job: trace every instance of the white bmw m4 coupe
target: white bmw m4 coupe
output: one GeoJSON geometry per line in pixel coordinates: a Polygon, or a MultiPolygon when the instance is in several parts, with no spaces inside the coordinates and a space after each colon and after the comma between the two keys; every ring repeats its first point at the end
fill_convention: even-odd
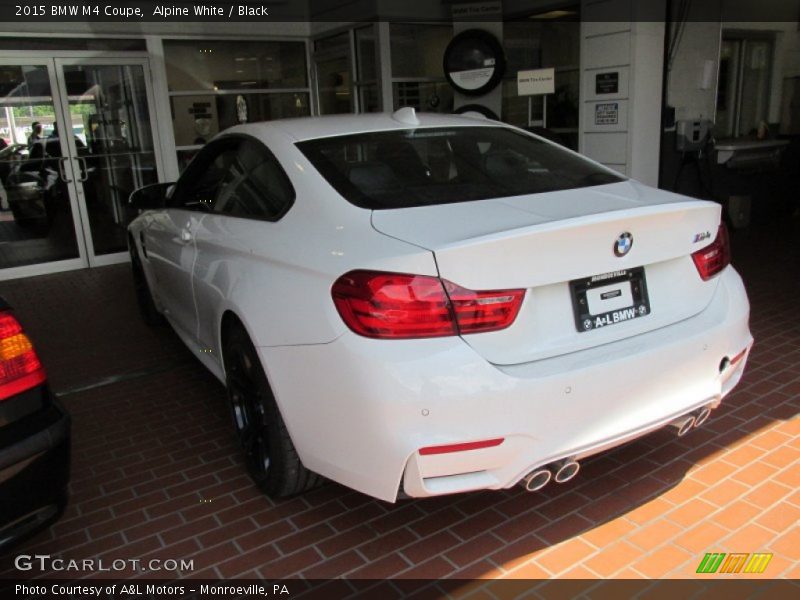
{"type": "Polygon", "coordinates": [[[129,226],[130,253],[139,302],[148,323],[165,318],[196,356],[226,386],[236,431],[252,478],[269,496],[278,497],[302,492],[326,478],[386,501],[523,485],[530,491],[572,479],[581,459],[670,425],[679,436],[702,424],[740,380],[751,346],[748,299],[740,275],[730,266],[728,241],[719,205],[650,188],[539,137],[501,123],[473,117],[426,115],[403,109],[393,114],[308,118],[241,125],[221,133],[200,151],[176,183],[143,187],[130,197],[139,214],[129,226]]]}

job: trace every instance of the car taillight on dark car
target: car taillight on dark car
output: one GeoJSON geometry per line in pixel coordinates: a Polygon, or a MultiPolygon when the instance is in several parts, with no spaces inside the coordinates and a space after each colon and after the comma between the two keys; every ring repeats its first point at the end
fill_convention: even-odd
{"type": "Polygon", "coordinates": [[[500,330],[509,326],[514,322],[525,294],[525,289],[481,291],[469,290],[438,277],[358,270],[342,275],[333,285],[332,294],[337,310],[350,329],[363,336],[384,339],[406,339],[451,336],[500,330]]]}
{"type": "Polygon", "coordinates": [[[46,379],[45,371],[28,338],[16,318],[10,312],[0,312],[0,402],[14,395],[43,383],[46,379]]]}
{"type": "Polygon", "coordinates": [[[692,258],[701,277],[705,281],[722,271],[725,267],[729,265],[731,257],[728,232],[726,227],[723,222],[719,227],[715,240],[709,245],[702,249],[692,253],[692,258]]]}

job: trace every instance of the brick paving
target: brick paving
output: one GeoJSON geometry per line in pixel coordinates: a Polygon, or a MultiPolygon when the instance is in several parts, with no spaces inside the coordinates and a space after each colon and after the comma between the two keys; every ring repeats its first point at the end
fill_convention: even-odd
{"type": "Polygon", "coordinates": [[[11,555],[38,552],[70,558],[194,559],[194,571],[180,576],[240,578],[324,577],[391,578],[693,577],[704,552],[774,552],[764,577],[800,578],[800,334],[796,307],[800,292],[800,223],[795,220],[734,234],[734,261],[746,280],[753,308],[752,327],[756,342],[744,380],[705,426],[679,439],[664,430],[585,462],[577,479],[530,494],[517,489],[385,504],[332,483],[296,499],[274,502],[262,496],[249,481],[237,453],[222,386],[194,359],[168,328],[148,329],[139,320],[127,266],[123,265],[0,283],[0,293],[18,308],[49,370],[51,382],[74,417],[71,502],[64,516],[54,527],[0,558],[0,569],[9,577],[11,555]],[[114,382],[107,378],[122,374],[132,377],[114,382]]]}

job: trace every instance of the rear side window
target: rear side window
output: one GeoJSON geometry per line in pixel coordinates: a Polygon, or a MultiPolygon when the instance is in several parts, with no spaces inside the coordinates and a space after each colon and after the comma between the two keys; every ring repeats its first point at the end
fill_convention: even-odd
{"type": "Polygon", "coordinates": [[[280,218],[290,207],[294,199],[294,191],[286,175],[274,157],[258,142],[246,140],[240,144],[234,160],[230,163],[214,201],[213,212],[244,218],[254,218],[274,221],[280,218]]]}
{"type": "Polygon", "coordinates": [[[176,192],[173,196],[171,206],[239,217],[273,221],[280,219],[292,206],[295,196],[294,190],[286,174],[272,153],[261,142],[238,136],[230,136],[213,141],[201,151],[179,180],[176,192]]]}
{"type": "Polygon", "coordinates": [[[620,182],[624,178],[554,145],[504,127],[454,127],[375,132],[310,140],[298,143],[298,147],[321,174],[342,196],[355,205],[370,209],[391,209],[489,199],[571,189],[620,182]]]}

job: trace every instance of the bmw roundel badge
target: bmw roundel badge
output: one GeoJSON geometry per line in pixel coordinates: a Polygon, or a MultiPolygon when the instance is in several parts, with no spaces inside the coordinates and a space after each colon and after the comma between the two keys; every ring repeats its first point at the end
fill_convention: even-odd
{"type": "Polygon", "coordinates": [[[628,232],[623,232],[625,233],[620,234],[614,244],[614,252],[615,256],[620,257],[625,256],[629,252],[632,247],[633,243],[633,238],[632,234],[628,232]]]}

